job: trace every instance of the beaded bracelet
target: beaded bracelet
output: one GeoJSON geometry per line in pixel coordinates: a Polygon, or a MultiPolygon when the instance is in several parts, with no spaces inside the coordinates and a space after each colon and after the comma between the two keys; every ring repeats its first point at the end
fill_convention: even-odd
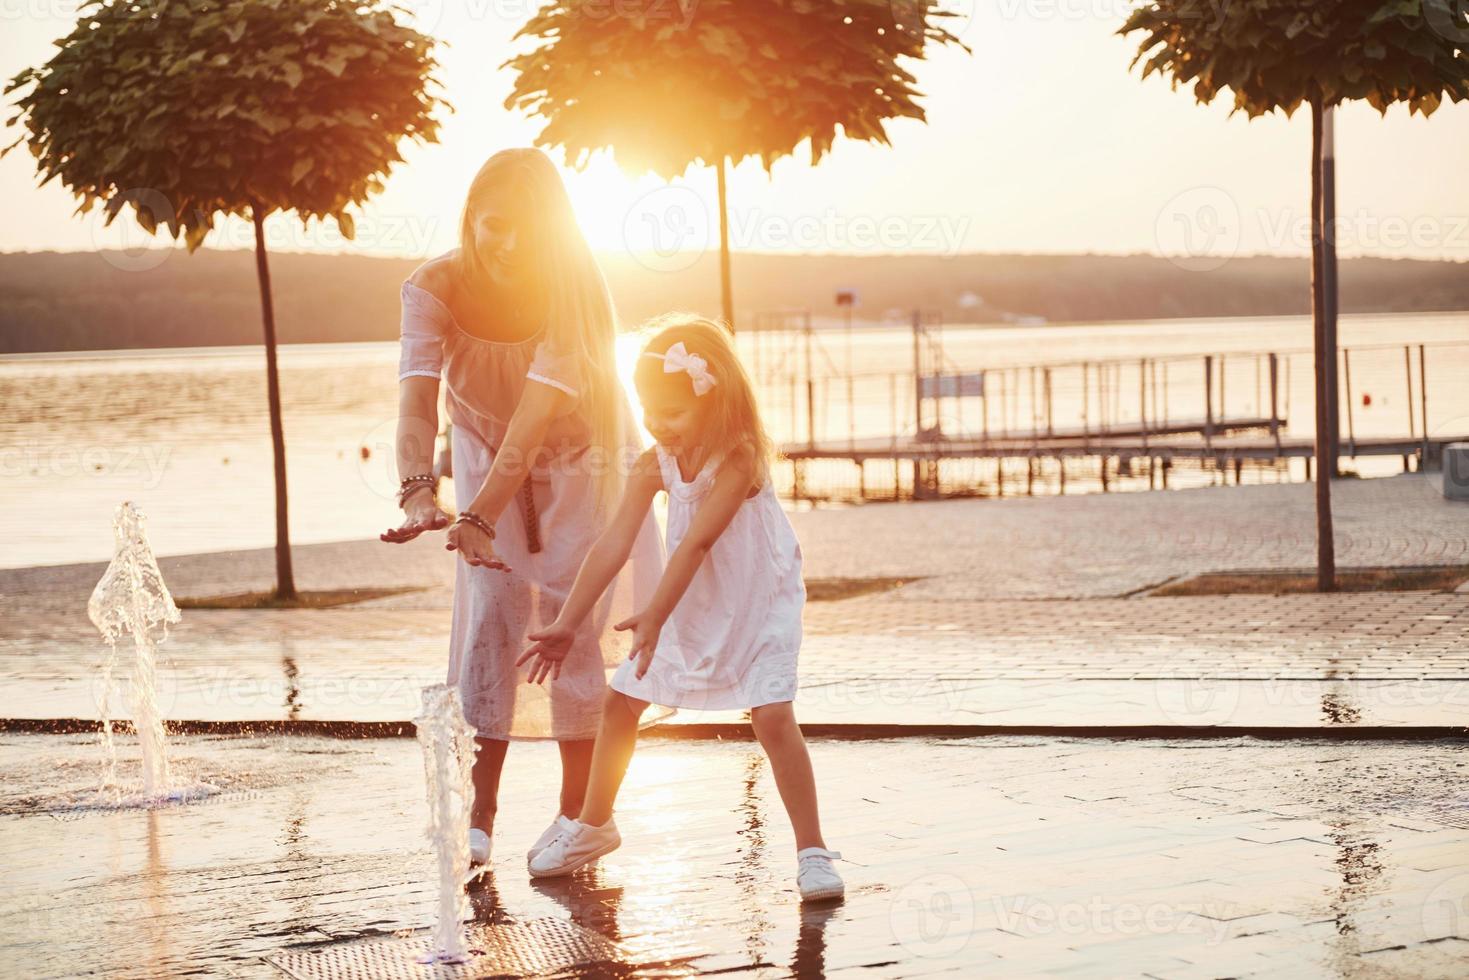
{"type": "Polygon", "coordinates": [[[421,474],[404,478],[401,482],[397,495],[398,503],[401,508],[409,493],[421,487],[427,487],[435,491],[436,497],[437,483],[437,478],[430,474],[421,474]]]}
{"type": "Polygon", "coordinates": [[[481,530],[493,541],[496,535],[493,526],[487,522],[480,516],[469,510],[464,510],[459,513],[454,523],[457,524],[462,522],[471,524],[481,530]]]}

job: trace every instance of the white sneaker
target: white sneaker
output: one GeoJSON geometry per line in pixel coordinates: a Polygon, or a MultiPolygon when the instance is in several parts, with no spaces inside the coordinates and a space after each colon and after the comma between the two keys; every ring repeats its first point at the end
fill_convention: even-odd
{"type": "Polygon", "coordinates": [[[533,858],[563,832],[573,829],[574,820],[563,814],[558,814],[554,821],[545,829],[526,854],[528,863],[533,858]]]}
{"type": "Polygon", "coordinates": [[[569,874],[620,846],[621,840],[613,819],[600,826],[592,826],[577,820],[570,820],[569,825],[527,863],[531,877],[551,877],[569,874]]]}
{"type": "Polygon", "coordinates": [[[797,852],[798,866],[797,884],[803,901],[841,898],[844,894],[844,882],[833,866],[832,860],[840,858],[840,853],[817,847],[808,847],[797,852]]]}
{"type": "Polygon", "coordinates": [[[468,835],[471,865],[482,865],[489,862],[491,850],[491,840],[489,835],[484,831],[478,828],[471,828],[468,835]]]}

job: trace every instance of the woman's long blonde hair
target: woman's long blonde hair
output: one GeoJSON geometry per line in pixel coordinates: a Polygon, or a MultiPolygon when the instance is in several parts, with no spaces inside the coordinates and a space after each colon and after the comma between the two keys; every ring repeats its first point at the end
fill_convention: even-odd
{"type": "Polygon", "coordinates": [[[639,356],[634,378],[640,387],[646,384],[676,384],[701,402],[708,401],[708,420],[704,438],[712,450],[728,454],[740,448],[752,454],[757,482],[763,487],[768,481],[775,454],[774,445],[761,418],[753,385],[738,355],[727,329],[709,319],[692,313],[673,312],[661,315],[648,322],[641,330],[648,338],[642,347],[643,353],[665,354],[675,343],[683,342],[686,352],[704,359],[716,384],[702,395],[695,395],[689,378],[684,374],[669,374],[663,370],[661,359],[639,356]]]}
{"type": "Polygon", "coordinates": [[[599,483],[598,499],[604,507],[612,507],[620,493],[626,467],[620,464],[625,422],[622,409],[625,402],[617,372],[615,353],[617,318],[609,288],[579,226],[561,178],[548,156],[536,148],[510,148],[495,153],[483,164],[471,183],[463,210],[456,267],[462,281],[470,285],[485,282],[485,271],[474,243],[478,202],[492,194],[528,217],[529,225],[517,230],[527,238],[528,266],[546,300],[541,310],[552,348],[576,355],[583,367],[578,411],[590,429],[590,445],[599,452],[588,460],[599,483]]]}

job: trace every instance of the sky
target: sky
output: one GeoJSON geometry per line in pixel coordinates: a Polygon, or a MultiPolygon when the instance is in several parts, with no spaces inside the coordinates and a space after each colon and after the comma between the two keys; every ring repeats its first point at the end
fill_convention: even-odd
{"type": "MultiPolygon", "coordinates": [[[[1158,75],[1143,81],[1129,65],[1137,42],[1114,34],[1131,5],[1125,0],[952,0],[955,30],[973,52],[941,47],[914,66],[928,120],[889,122],[890,147],[844,139],[814,168],[804,147],[766,172],[752,159],[732,171],[730,187],[732,246],[745,251],[872,254],[973,252],[1162,254],[1202,263],[1244,254],[1308,255],[1310,111],[1251,119],[1230,112],[1228,95],[1205,107],[1158,75]]],[[[305,226],[292,215],[274,215],[267,226],[272,249],[426,257],[452,248],[464,191],[483,160],[502,147],[532,145],[541,122],[502,107],[513,79],[497,66],[513,52],[511,37],[537,6],[537,0],[404,0],[419,28],[448,43],[437,51],[445,97],[454,104],[435,145],[408,145],[382,192],[357,214],[358,239],[346,242],[331,222],[305,226]]],[[[1335,113],[1340,254],[1469,260],[1469,103],[1445,105],[1428,120],[1395,106],[1385,117],[1361,103],[1335,113]]],[[[591,246],[681,260],[718,242],[714,170],[696,167],[675,182],[624,173],[603,153],[582,172],[560,167],[591,246]]],[[[38,190],[32,157],[21,147],[0,160],[0,252],[145,247],[150,239],[129,221],[105,229],[95,215],[72,217],[77,202],[56,182],[38,190]]],[[[0,0],[0,73],[8,79],[27,66],[44,62],[74,23],[79,0],[0,0]]],[[[253,242],[250,226],[238,220],[210,235],[209,248],[248,248],[253,242]]],[[[19,135],[10,127],[0,146],[19,135]]]]}

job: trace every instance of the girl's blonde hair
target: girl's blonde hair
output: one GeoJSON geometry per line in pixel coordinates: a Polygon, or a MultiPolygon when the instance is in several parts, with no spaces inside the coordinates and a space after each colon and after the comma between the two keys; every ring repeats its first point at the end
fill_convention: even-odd
{"type": "Polygon", "coordinates": [[[753,385],[725,328],[713,321],[696,314],[675,312],[662,315],[648,322],[642,330],[650,336],[643,348],[643,353],[665,354],[674,344],[682,342],[688,353],[703,358],[716,384],[702,395],[694,394],[692,379],[684,372],[666,373],[661,359],[639,355],[634,380],[640,386],[671,386],[708,408],[706,438],[711,448],[729,453],[742,448],[752,455],[758,484],[763,487],[768,481],[776,450],[761,418],[753,385]]]}
{"type": "Polygon", "coordinates": [[[536,148],[510,148],[495,153],[482,165],[470,185],[460,223],[460,245],[455,264],[462,281],[470,284],[483,283],[486,274],[475,244],[476,216],[481,202],[490,195],[527,219],[517,230],[529,255],[528,272],[535,277],[534,286],[545,295],[542,311],[551,348],[576,355],[581,366],[580,400],[577,410],[588,426],[591,446],[600,452],[601,462],[595,463],[599,503],[611,509],[621,492],[625,467],[618,464],[625,432],[624,399],[615,359],[617,317],[609,288],[579,226],[561,178],[547,155],[536,148]]]}

